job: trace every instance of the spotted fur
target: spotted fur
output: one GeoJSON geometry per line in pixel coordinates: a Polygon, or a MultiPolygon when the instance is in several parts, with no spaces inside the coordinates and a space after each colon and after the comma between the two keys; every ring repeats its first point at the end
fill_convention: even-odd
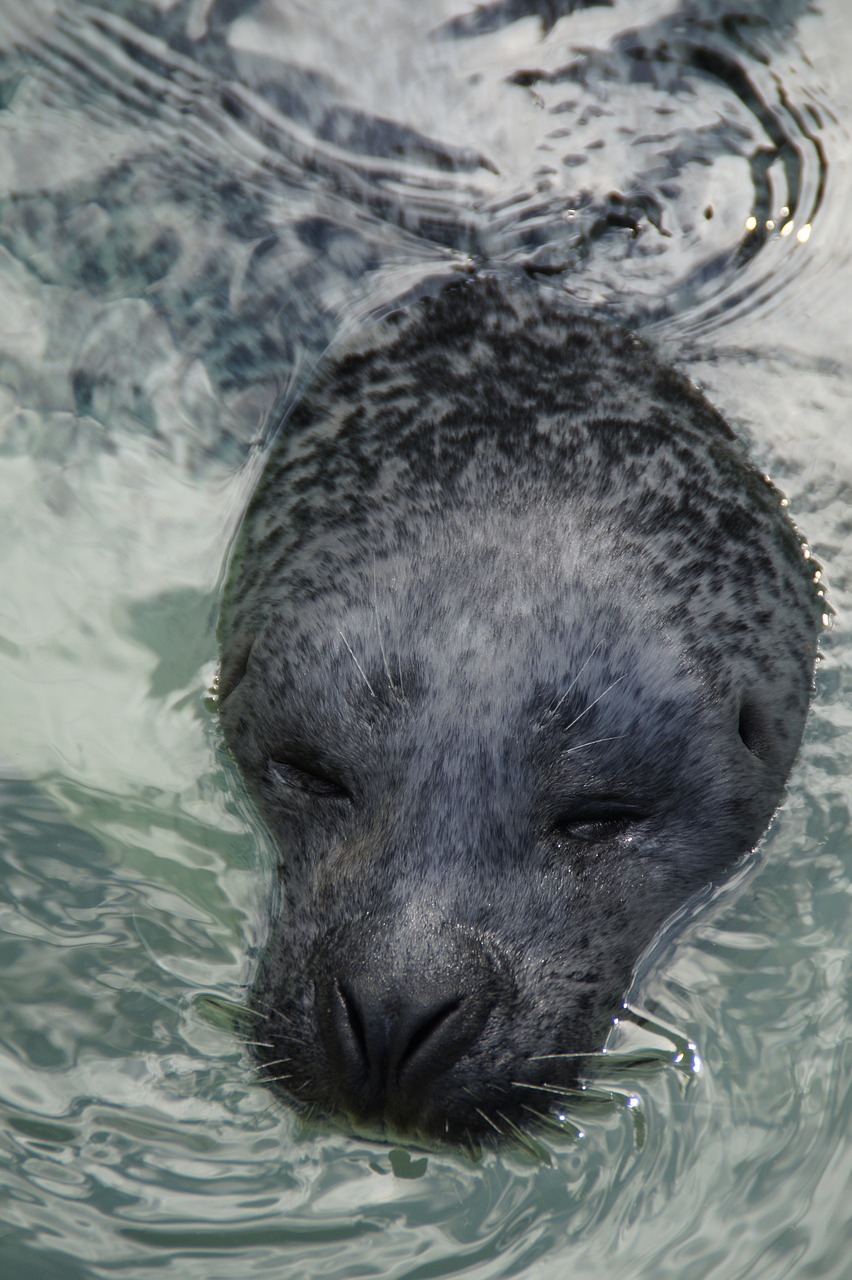
{"type": "Polygon", "coordinates": [[[693,386],[628,334],[568,310],[521,281],[481,279],[450,285],[393,313],[332,355],[285,425],[245,519],[222,616],[221,714],[227,741],[263,809],[280,850],[281,898],[255,990],[261,1058],[289,1096],[372,1124],[453,1136],[512,1125],[577,1075],[578,1055],[598,1049],[638,957],[668,915],[755,844],[769,821],[797,750],[808,704],[823,604],[813,566],[775,488],[747,462],[729,427],[693,386]]]}

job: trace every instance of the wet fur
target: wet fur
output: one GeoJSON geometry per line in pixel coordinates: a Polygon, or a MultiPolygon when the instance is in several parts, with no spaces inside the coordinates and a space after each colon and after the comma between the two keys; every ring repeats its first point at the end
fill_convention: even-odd
{"type": "Polygon", "coordinates": [[[726,872],[766,829],[797,750],[809,699],[822,605],[813,570],[775,490],[745,459],[726,424],[689,383],[628,334],[575,314],[523,283],[486,279],[455,284],[388,317],[332,357],[286,423],[245,520],[222,616],[221,716],[226,738],[269,823],[280,852],[282,901],[254,989],[261,1057],[292,1098],[389,1128],[458,1136],[520,1120],[540,1086],[570,1082],[580,1053],[599,1048],[639,955],[666,918],[697,889],[726,872]]]}

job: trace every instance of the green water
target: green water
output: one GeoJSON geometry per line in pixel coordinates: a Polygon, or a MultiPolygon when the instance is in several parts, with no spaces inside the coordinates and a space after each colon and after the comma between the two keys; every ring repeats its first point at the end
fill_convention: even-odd
{"type": "Polygon", "coordinates": [[[820,8],[739,6],[749,23],[710,24],[720,6],[622,3],[568,13],[546,33],[532,16],[450,38],[462,5],[377,3],[357,16],[343,4],[265,3],[236,16],[212,6],[42,6],[7,0],[0,12],[0,478],[0,1111],[0,1270],[13,1278],[181,1277],[600,1278],[844,1280],[852,1271],[852,1032],[849,613],[852,554],[852,299],[849,238],[852,25],[840,0],[820,8]],[[434,269],[481,253],[547,268],[584,303],[631,319],[702,384],[785,491],[825,570],[834,607],[806,739],[779,816],[749,867],[666,936],[641,966],[629,1003],[652,1022],[624,1021],[610,1047],[649,1051],[626,1066],[616,1056],[538,1145],[470,1155],[373,1144],[295,1116],[258,1085],[247,1051],[207,997],[241,1002],[263,926],[271,853],[222,747],[210,691],[216,668],[215,618],[227,551],[275,421],[330,335],[434,269]],[[630,31],[654,49],[665,36],[674,64],[702,41],[742,69],[754,94],[687,61],[681,77],[631,78],[630,31]],[[640,229],[597,226],[614,190],[623,192],[640,229]],[[398,120],[399,135],[377,142],[364,121],[398,120]],[[745,220],[760,215],[766,234],[756,241],[745,220]]]}

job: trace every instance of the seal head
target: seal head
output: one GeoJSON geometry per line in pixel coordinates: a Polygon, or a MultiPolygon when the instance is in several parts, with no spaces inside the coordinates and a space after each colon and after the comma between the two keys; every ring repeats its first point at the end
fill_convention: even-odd
{"type": "Polygon", "coordinates": [[[254,986],[260,1059],[288,1096],[372,1127],[454,1138],[508,1128],[547,1109],[550,1089],[575,1082],[583,1055],[599,1050],[640,954],[669,915],[755,845],[773,813],[802,736],[823,606],[808,556],[772,485],[748,464],[725,422],[692,386],[625,332],[563,310],[527,287],[488,279],[450,286],[386,318],[331,359],[287,423],[245,517],[222,616],[221,717],[227,742],[263,811],[280,853],[280,892],[271,933],[254,986]]]}

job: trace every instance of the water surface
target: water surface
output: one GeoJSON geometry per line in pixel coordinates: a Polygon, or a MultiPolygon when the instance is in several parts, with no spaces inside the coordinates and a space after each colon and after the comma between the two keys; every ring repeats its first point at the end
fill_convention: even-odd
{"type": "Polygon", "coordinates": [[[846,1277],[852,1248],[850,873],[849,617],[852,526],[850,163],[852,29],[844,3],[642,2],[465,5],[463,0],[226,4],[7,0],[0,13],[0,668],[4,729],[0,750],[0,1027],[0,1258],[5,1274],[32,1277],[408,1277],[846,1277]],[[804,747],[773,829],[741,876],[666,935],[640,968],[628,1018],[613,1032],[611,1062],[538,1144],[480,1156],[380,1145],[298,1119],[259,1086],[241,1042],[205,997],[241,1000],[262,927],[271,852],[222,747],[209,691],[216,668],[215,619],[229,543],[275,428],[333,337],[425,279],[489,262],[522,270],[579,305],[636,327],[702,384],[785,493],[825,570],[834,609],[804,747]]]}

